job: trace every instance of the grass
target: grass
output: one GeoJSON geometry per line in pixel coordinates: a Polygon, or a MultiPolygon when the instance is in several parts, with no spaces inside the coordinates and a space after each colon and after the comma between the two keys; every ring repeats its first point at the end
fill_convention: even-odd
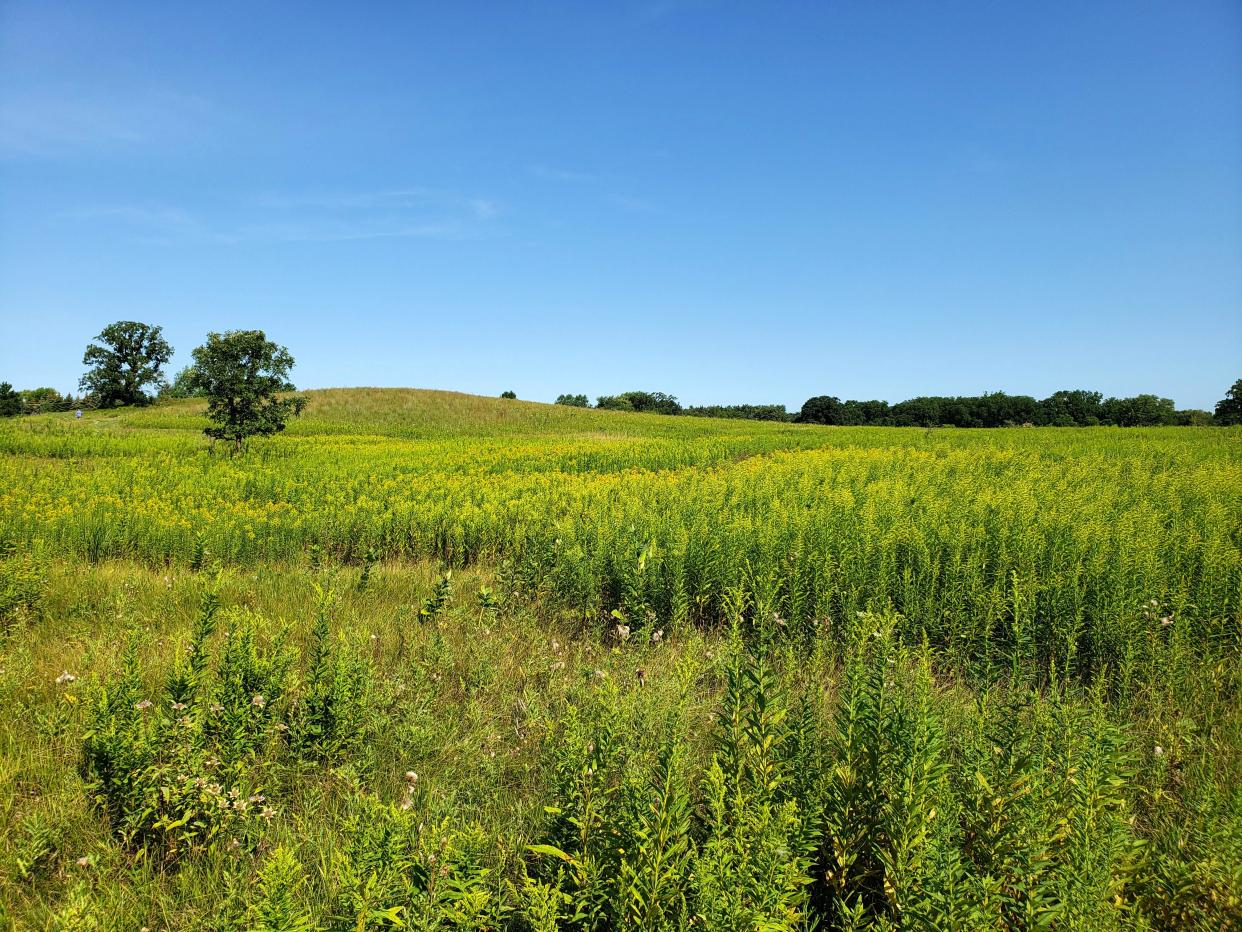
{"type": "Polygon", "coordinates": [[[197,403],[0,423],[0,706],[0,921],[15,928],[532,929],[1239,928],[1242,904],[1242,711],[1237,696],[1242,584],[1242,434],[1208,429],[857,430],[623,414],[434,392],[365,389],[319,392],[290,431],[232,459],[203,440],[197,403]]]}

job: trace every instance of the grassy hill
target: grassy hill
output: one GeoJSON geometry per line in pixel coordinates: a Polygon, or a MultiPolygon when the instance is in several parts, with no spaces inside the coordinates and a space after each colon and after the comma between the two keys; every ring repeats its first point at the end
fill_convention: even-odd
{"type": "Polygon", "coordinates": [[[313,391],[305,416],[236,457],[202,437],[201,402],[0,422],[0,706],[0,928],[623,928],[688,929],[894,927],[1230,928],[1242,909],[1242,708],[1238,693],[1242,602],[1242,446],[1235,431],[1192,429],[939,430],[819,427],[606,412],[413,389],[313,391]]]}
{"type": "MultiPolygon", "coordinates": [[[[587,409],[434,390],[386,388],[318,389],[302,393],[310,400],[304,416],[290,423],[290,435],[329,433],[368,434],[397,438],[424,439],[451,436],[504,435],[544,436],[607,435],[631,437],[692,436],[734,433],[796,432],[807,428],[763,422],[740,422],[716,419],[686,418],[673,422],[668,416],[587,409]]],[[[199,400],[168,401],[149,408],[86,412],[85,418],[99,426],[199,430],[207,423],[199,416],[206,406],[199,400]]],[[[62,420],[73,417],[71,413],[50,416],[62,420]]]]}

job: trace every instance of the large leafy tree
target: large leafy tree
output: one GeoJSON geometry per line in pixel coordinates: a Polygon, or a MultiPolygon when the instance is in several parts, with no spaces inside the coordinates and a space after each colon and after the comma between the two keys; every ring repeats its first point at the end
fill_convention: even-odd
{"type": "Polygon", "coordinates": [[[105,328],[86,349],[82,363],[90,367],[80,380],[80,387],[94,396],[99,406],[134,405],[150,403],[151,398],[144,390],[146,386],[157,386],[163,379],[162,367],[170,360],[173,353],[172,347],[162,338],[162,328],[135,321],[118,321],[105,328]]]}
{"type": "Polygon", "coordinates": [[[839,425],[844,423],[844,414],[842,402],[838,397],[824,395],[811,397],[804,403],[797,418],[798,422],[803,423],[832,425],[839,425]]]}
{"type": "Polygon", "coordinates": [[[1224,425],[1242,424],[1242,379],[1238,379],[1227,392],[1225,398],[1218,402],[1215,407],[1215,415],[1216,423],[1224,425]]]}
{"type": "Polygon", "coordinates": [[[208,402],[208,417],[214,423],[203,431],[212,438],[230,441],[238,453],[247,437],[273,434],[284,430],[288,419],[300,413],[306,403],[305,397],[279,398],[278,393],[294,390],[288,374],[295,364],[289,350],[267,339],[262,330],[242,330],[208,334],[206,343],[193,351],[194,365],[186,387],[207,396],[208,402]]]}
{"type": "Polygon", "coordinates": [[[1092,426],[1099,423],[1102,412],[1103,396],[1099,392],[1084,390],[1061,390],[1042,400],[1039,404],[1040,409],[1038,423],[1056,426],[1092,426]]]}
{"type": "Polygon", "coordinates": [[[1150,394],[1142,394],[1125,398],[1109,398],[1104,401],[1102,407],[1102,420],[1122,427],[1168,425],[1175,424],[1177,419],[1174,402],[1170,399],[1160,397],[1150,394]]]}

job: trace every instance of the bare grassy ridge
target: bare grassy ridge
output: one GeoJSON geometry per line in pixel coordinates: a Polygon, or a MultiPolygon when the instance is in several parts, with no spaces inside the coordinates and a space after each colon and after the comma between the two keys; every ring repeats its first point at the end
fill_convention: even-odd
{"type": "Polygon", "coordinates": [[[198,404],[27,419],[0,424],[0,616],[0,918],[19,928],[824,928],[1237,928],[1242,902],[1242,718],[1237,689],[1242,593],[1242,435],[1230,430],[955,430],[837,429],[598,412],[438,392],[362,389],[320,392],[292,429],[232,460],[202,440],[198,404]]]}

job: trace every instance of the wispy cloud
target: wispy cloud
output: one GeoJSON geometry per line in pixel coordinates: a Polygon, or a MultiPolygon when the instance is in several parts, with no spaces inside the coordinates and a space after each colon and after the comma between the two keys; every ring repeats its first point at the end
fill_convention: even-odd
{"type": "Polygon", "coordinates": [[[370,220],[362,219],[320,219],[248,224],[217,235],[217,241],[227,244],[250,244],[312,242],[342,242],[364,240],[402,238],[465,239],[473,235],[473,231],[464,223],[452,221],[437,223],[406,223],[383,219],[370,220]]]}
{"type": "Polygon", "coordinates": [[[123,96],[103,96],[88,90],[74,87],[0,94],[0,155],[7,157],[58,157],[92,151],[175,144],[198,137],[212,121],[213,106],[206,98],[164,90],[134,92],[123,96]]]}
{"type": "Polygon", "coordinates": [[[623,194],[612,194],[608,196],[609,203],[627,212],[655,214],[664,212],[663,208],[651,201],[641,198],[623,194]]]}
{"type": "Polygon", "coordinates": [[[103,224],[126,229],[143,241],[167,243],[187,242],[226,245],[309,242],[337,242],[393,238],[468,239],[485,234],[502,210],[494,201],[479,197],[467,197],[435,189],[411,188],[368,192],[310,193],[269,193],[235,203],[213,212],[226,215],[226,219],[210,218],[205,213],[172,206],[143,204],[93,205],[59,214],[60,221],[103,224]]]}
{"type": "Polygon", "coordinates": [[[493,201],[480,198],[475,198],[470,200],[470,206],[476,218],[482,220],[487,220],[496,217],[500,214],[500,207],[493,201]]]}
{"type": "Polygon", "coordinates": [[[252,200],[256,207],[286,210],[309,209],[343,210],[384,208],[399,209],[420,208],[448,201],[465,201],[460,196],[434,188],[411,187],[371,191],[323,192],[269,192],[257,196],[252,200]]]}
{"type": "Polygon", "coordinates": [[[529,166],[530,173],[539,178],[546,180],[580,183],[597,181],[597,176],[593,173],[569,169],[543,164],[537,164],[529,166]]]}
{"type": "Polygon", "coordinates": [[[530,172],[537,177],[547,180],[577,184],[590,188],[593,198],[602,198],[604,202],[613,207],[631,213],[657,214],[665,212],[660,206],[647,199],[615,191],[606,193],[602,190],[620,183],[618,179],[583,171],[555,167],[544,164],[536,164],[528,167],[530,172]]]}

